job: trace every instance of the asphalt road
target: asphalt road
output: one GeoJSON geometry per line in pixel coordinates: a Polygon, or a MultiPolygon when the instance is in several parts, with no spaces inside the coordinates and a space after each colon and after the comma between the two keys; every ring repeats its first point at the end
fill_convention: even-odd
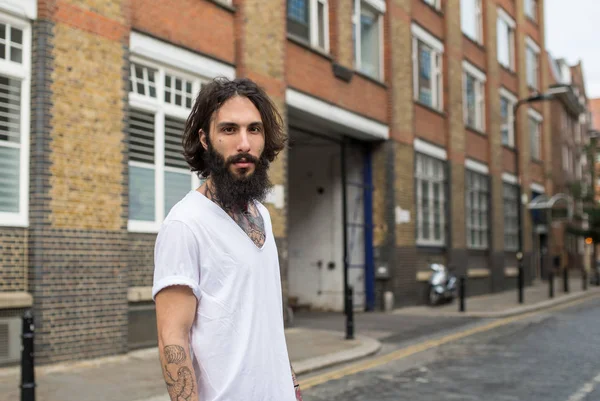
{"type": "Polygon", "coordinates": [[[444,400],[527,401],[600,401],[600,297],[562,310],[544,312],[447,343],[433,349],[377,366],[305,389],[303,393],[305,401],[355,401],[444,400]]]}

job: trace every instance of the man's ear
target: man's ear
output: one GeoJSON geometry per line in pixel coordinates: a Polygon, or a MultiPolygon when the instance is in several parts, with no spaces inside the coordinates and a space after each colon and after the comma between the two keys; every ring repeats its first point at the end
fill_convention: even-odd
{"type": "Polygon", "coordinates": [[[205,150],[209,149],[208,148],[207,139],[207,135],[201,128],[199,131],[199,136],[200,142],[205,150]]]}

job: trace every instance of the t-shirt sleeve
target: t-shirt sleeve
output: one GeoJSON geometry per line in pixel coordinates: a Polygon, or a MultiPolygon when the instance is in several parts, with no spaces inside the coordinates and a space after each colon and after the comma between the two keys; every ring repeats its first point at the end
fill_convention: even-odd
{"type": "Polygon", "coordinates": [[[185,223],[178,221],[171,221],[164,224],[161,228],[157,236],[154,252],[154,271],[152,293],[152,299],[155,300],[156,295],[163,289],[170,286],[179,285],[187,286],[191,288],[198,301],[201,297],[200,286],[200,255],[199,244],[193,232],[185,223]]]}

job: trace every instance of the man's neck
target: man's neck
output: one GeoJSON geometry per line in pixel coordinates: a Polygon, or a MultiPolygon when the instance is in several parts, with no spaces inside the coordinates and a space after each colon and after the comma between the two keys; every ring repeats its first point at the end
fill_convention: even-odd
{"type": "Polygon", "coordinates": [[[204,183],[204,185],[199,188],[200,192],[213,202],[223,209],[225,212],[231,215],[241,213],[246,213],[248,210],[248,204],[244,205],[241,207],[237,207],[225,208],[219,200],[217,196],[215,191],[214,184],[210,178],[204,183]]]}

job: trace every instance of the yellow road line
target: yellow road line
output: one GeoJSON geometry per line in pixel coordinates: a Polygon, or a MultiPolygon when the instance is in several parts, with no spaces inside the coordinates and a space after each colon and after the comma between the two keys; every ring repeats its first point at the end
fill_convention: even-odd
{"type": "Polygon", "coordinates": [[[299,380],[301,389],[305,390],[323,383],[334,380],[392,362],[399,360],[418,353],[438,347],[444,344],[468,337],[476,334],[485,332],[541,313],[556,311],[574,306],[591,300],[600,297],[600,294],[595,296],[574,300],[557,306],[516,316],[496,320],[481,326],[476,327],[435,339],[430,340],[400,349],[388,354],[365,361],[353,364],[347,367],[302,380],[299,380]]]}

